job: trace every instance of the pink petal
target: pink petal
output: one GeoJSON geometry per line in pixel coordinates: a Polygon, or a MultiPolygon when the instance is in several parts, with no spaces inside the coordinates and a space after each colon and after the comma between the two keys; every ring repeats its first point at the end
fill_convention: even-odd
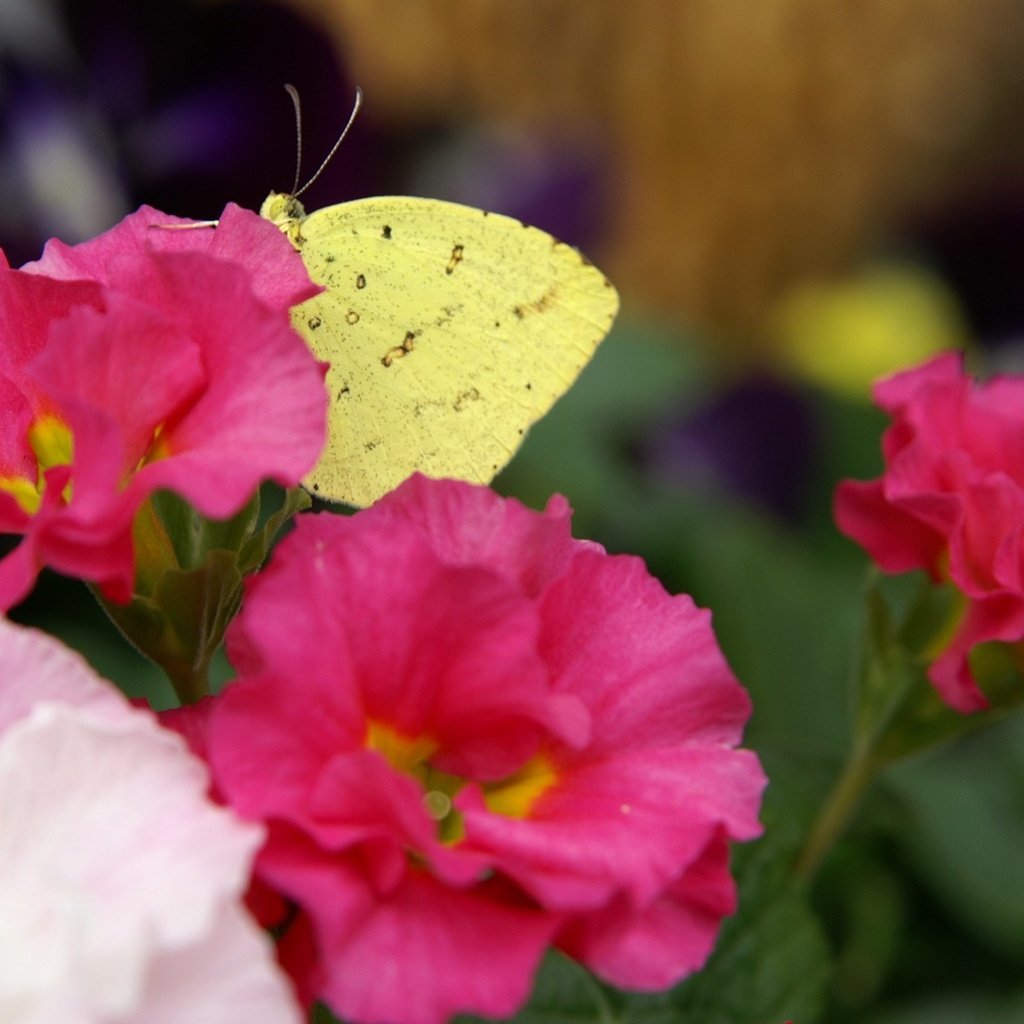
{"type": "MultiPolygon", "coordinates": [[[[34,418],[33,410],[22,389],[6,378],[0,377],[0,476],[27,479],[34,482],[37,474],[37,460],[28,443],[28,431],[34,418]]],[[[7,522],[24,523],[24,512],[14,515],[9,512],[0,514],[7,522]]]]}
{"type": "Polygon", "coordinates": [[[207,385],[199,397],[167,430],[164,438],[171,456],[148,464],[136,474],[134,486],[149,491],[165,486],[188,498],[205,515],[218,519],[235,513],[262,480],[271,479],[285,486],[295,486],[315,463],[324,442],[327,398],[323,385],[324,367],[314,361],[304,343],[280,315],[252,301],[249,281],[239,269],[202,256],[163,256],[162,272],[174,293],[190,297],[182,313],[185,330],[200,344],[208,376],[207,385]],[[195,286],[200,276],[204,286],[195,286]]]}
{"type": "Polygon", "coordinates": [[[102,461],[102,453],[84,448],[86,427],[80,420],[100,412],[118,431],[120,446],[124,447],[123,463],[115,463],[114,487],[145,456],[155,430],[176,416],[207,383],[201,351],[182,326],[153,308],[124,295],[109,295],[105,312],[86,307],[79,307],[65,320],[53,325],[49,344],[30,368],[36,382],[58,401],[76,438],[76,483],[94,462],[102,461]]]}
{"type": "Polygon", "coordinates": [[[515,500],[502,498],[488,489],[453,480],[438,483],[418,473],[375,503],[369,515],[413,523],[426,534],[432,548],[445,563],[483,566],[506,578],[517,582],[528,596],[535,597],[553,580],[560,576],[571,559],[581,550],[601,550],[597,544],[572,540],[570,529],[571,511],[564,497],[554,496],[543,513],[538,513],[515,500]]]}
{"type": "Polygon", "coordinates": [[[83,305],[100,308],[102,304],[102,291],[93,281],[59,282],[17,271],[0,270],[0,336],[3,340],[0,350],[0,374],[9,375],[18,371],[34,358],[46,345],[52,324],[66,317],[72,309],[83,305]]]}
{"type": "Polygon", "coordinates": [[[268,938],[245,912],[230,903],[222,909],[202,942],[168,952],[156,960],[147,977],[142,1009],[124,1024],[178,1024],[209,1021],[219,1024],[297,1024],[304,1020],[288,981],[273,965],[272,947],[268,938]]]}
{"type": "Polygon", "coordinates": [[[712,839],[698,860],[686,869],[685,873],[639,913],[622,898],[601,911],[574,919],[558,937],[558,946],[587,966],[607,983],[631,990],[664,990],[703,967],[712,949],[723,917],[736,909],[736,889],[728,867],[728,846],[721,834],[712,839]]]}
{"type": "Polygon", "coordinates": [[[589,754],[691,742],[738,744],[751,703],[724,660],[711,629],[709,612],[698,610],[688,596],[671,597],[637,558],[580,552],[562,578],[550,587],[541,604],[543,627],[541,650],[557,691],[577,696],[587,705],[594,722],[589,754]]]}
{"type": "Polygon", "coordinates": [[[312,922],[324,979],[319,996],[338,1016],[368,1024],[442,1024],[457,1013],[473,1013],[496,1018],[509,1017],[526,1001],[538,962],[559,921],[552,915],[496,900],[487,889],[465,891],[450,889],[422,871],[409,871],[401,885],[384,897],[370,889],[362,871],[354,863],[337,859],[306,870],[290,889],[303,906],[318,908],[312,922]]]}
{"type": "Polygon", "coordinates": [[[86,242],[71,247],[55,239],[48,242],[40,260],[25,265],[23,270],[57,279],[95,280],[106,286],[123,287],[125,272],[136,262],[131,256],[140,253],[204,253],[223,261],[241,266],[251,278],[254,292],[270,308],[281,311],[318,293],[321,289],[310,281],[300,256],[278,228],[251,211],[229,204],[225,209],[216,229],[201,227],[168,230],[165,225],[186,225],[194,222],[144,206],[107,232],[86,242]]]}
{"type": "Polygon", "coordinates": [[[443,567],[417,534],[368,518],[306,517],[279,550],[269,572],[247,594],[247,615],[241,628],[259,650],[261,670],[288,677],[301,673],[304,686],[331,687],[330,702],[348,701],[353,731],[362,741],[367,717],[379,719],[411,736],[429,733],[445,752],[443,770],[484,772],[495,779],[514,770],[535,750],[541,727],[576,743],[585,733],[588,719],[578,700],[547,693],[547,676],[536,656],[537,614],[516,589],[486,571],[443,567]],[[389,573],[379,572],[380,552],[387,551],[389,573]],[[438,631],[444,629],[444,643],[437,643],[438,631]],[[301,613],[295,595],[302,592],[301,613]],[[407,624],[396,632],[394,622],[407,624]]]}
{"type": "Polygon", "coordinates": [[[936,565],[944,545],[942,537],[920,520],[888,502],[881,481],[863,482],[849,480],[841,482],[836,491],[834,514],[840,530],[863,546],[880,566],[888,572],[897,573],[917,568],[931,568],[936,565]]]}
{"type": "Polygon", "coordinates": [[[711,837],[722,830],[733,840],[746,840],[761,834],[757,812],[766,780],[755,755],[745,751],[733,751],[718,745],[621,752],[602,761],[586,762],[563,769],[557,782],[538,799],[524,819],[509,819],[487,812],[473,791],[460,794],[455,803],[464,812],[468,848],[488,855],[494,863],[544,905],[561,910],[594,909],[620,892],[627,893],[635,904],[643,905],[699,856],[711,837]]]}

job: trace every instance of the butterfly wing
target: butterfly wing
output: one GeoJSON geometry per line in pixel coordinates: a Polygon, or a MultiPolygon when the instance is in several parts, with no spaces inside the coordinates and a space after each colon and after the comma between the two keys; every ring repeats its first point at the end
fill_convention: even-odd
{"type": "Polygon", "coordinates": [[[604,276],[573,248],[511,218],[451,203],[408,197],[382,197],[335,205],[312,213],[300,223],[299,245],[310,276],[327,290],[293,310],[293,321],[319,358],[332,364],[326,380],[332,404],[325,454],[305,483],[317,496],[362,506],[371,503],[415,471],[488,483],[519,447],[527,430],[571,385],[611,325],[618,308],[617,293],[604,276]]]}

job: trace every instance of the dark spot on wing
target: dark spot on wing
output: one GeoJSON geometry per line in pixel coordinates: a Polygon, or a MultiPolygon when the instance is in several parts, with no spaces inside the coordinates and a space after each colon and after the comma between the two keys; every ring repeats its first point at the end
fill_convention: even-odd
{"type": "Polygon", "coordinates": [[[308,329],[314,330],[318,329],[322,324],[322,318],[318,315],[314,315],[307,320],[308,329]]]}
{"type": "Polygon", "coordinates": [[[479,401],[482,397],[476,386],[458,394],[453,404],[454,411],[461,412],[465,409],[470,402],[479,401]]]}
{"type": "Polygon", "coordinates": [[[441,314],[434,319],[434,326],[441,328],[451,322],[462,309],[460,304],[455,306],[443,306],[441,314]]]}
{"type": "Polygon", "coordinates": [[[366,288],[366,279],[364,274],[361,273],[356,276],[356,288],[360,290],[366,288]]]}
{"type": "Polygon", "coordinates": [[[349,325],[353,325],[359,322],[361,316],[355,310],[349,309],[346,315],[346,321],[349,325]]]}
{"type": "Polygon", "coordinates": [[[390,225],[383,225],[381,235],[383,239],[390,240],[392,237],[392,229],[390,225]]]}
{"type": "Polygon", "coordinates": [[[557,285],[552,285],[541,297],[532,302],[513,307],[513,311],[516,317],[521,320],[527,316],[534,313],[539,314],[545,312],[552,304],[557,292],[557,285]]]}
{"type": "Polygon", "coordinates": [[[454,244],[446,269],[446,274],[451,275],[454,271],[457,265],[463,260],[464,246],[461,244],[454,244]]]}
{"type": "Polygon", "coordinates": [[[386,367],[390,367],[396,359],[402,358],[414,349],[416,336],[420,332],[407,331],[401,344],[390,349],[381,359],[382,364],[386,367]]]}

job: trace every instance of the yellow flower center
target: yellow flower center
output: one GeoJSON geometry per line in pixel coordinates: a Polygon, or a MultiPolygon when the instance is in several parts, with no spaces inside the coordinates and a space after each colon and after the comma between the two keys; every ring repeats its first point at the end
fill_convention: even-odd
{"type": "Polygon", "coordinates": [[[557,781],[558,775],[550,760],[542,754],[536,754],[514,774],[499,782],[486,784],[483,788],[485,804],[490,811],[507,817],[522,818],[527,817],[538,799],[557,781]]]}
{"type": "Polygon", "coordinates": [[[51,414],[41,417],[33,423],[28,432],[29,443],[36,456],[41,473],[56,466],[71,464],[73,460],[74,444],[72,432],[68,426],[57,416],[51,414]]]}
{"type": "Polygon", "coordinates": [[[155,429],[147,451],[140,460],[137,468],[141,469],[145,465],[156,462],[168,457],[173,453],[164,430],[165,425],[161,423],[155,429]]]}
{"type": "MultiPolygon", "coordinates": [[[[438,825],[438,835],[443,842],[454,843],[464,836],[463,816],[453,807],[453,799],[466,782],[463,778],[435,769],[428,760],[438,751],[438,743],[428,736],[409,737],[386,724],[371,722],[367,730],[366,747],[382,755],[395,769],[416,779],[424,789],[423,806],[426,812],[438,825]]],[[[515,818],[526,818],[537,801],[559,778],[555,767],[545,755],[537,754],[509,777],[482,785],[485,805],[492,813],[515,818]]]]}
{"type": "MultiPolygon", "coordinates": [[[[38,418],[28,429],[28,441],[37,461],[37,477],[34,481],[27,477],[15,476],[0,476],[0,490],[12,495],[27,513],[34,514],[40,507],[45,486],[45,472],[54,467],[72,464],[74,455],[74,441],[72,432],[65,422],[56,415],[47,414],[38,418]]],[[[70,500],[70,483],[64,491],[64,500],[70,500]]]]}

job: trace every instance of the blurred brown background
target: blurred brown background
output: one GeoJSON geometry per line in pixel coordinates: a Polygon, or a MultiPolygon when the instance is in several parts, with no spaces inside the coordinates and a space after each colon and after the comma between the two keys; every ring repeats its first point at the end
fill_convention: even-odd
{"type": "Polygon", "coordinates": [[[642,0],[630,4],[598,0],[297,0],[295,4],[329,26],[351,72],[378,108],[399,124],[438,118],[500,120],[537,136],[573,134],[603,148],[613,173],[606,248],[608,269],[631,304],[662,308],[712,329],[734,345],[753,345],[771,301],[803,275],[842,271],[910,224],[968,193],[1024,168],[1018,136],[1024,80],[1024,6],[1016,0],[642,0]]]}
{"type": "Polygon", "coordinates": [[[294,81],[306,101],[306,166],[325,153],[348,111],[355,82],[366,91],[365,109],[341,153],[306,199],[314,207],[362,195],[403,190],[490,206],[534,222],[587,249],[617,282],[630,313],[691,327],[725,357],[773,356],[777,302],[804,281],[841,280],[881,254],[921,259],[956,289],[974,334],[1013,334],[1024,324],[1024,299],[1014,299],[1016,274],[1024,272],[1024,153],[1019,131],[1024,105],[1024,3],[1014,0],[583,0],[168,0],[125,5],[116,0],[0,0],[0,186],[19,199],[0,211],[0,241],[14,262],[33,257],[51,233],[70,241],[101,229],[142,201],[200,217],[215,216],[228,198],[256,207],[269,188],[287,188],[291,178],[291,111],[280,86],[294,81]]]}

